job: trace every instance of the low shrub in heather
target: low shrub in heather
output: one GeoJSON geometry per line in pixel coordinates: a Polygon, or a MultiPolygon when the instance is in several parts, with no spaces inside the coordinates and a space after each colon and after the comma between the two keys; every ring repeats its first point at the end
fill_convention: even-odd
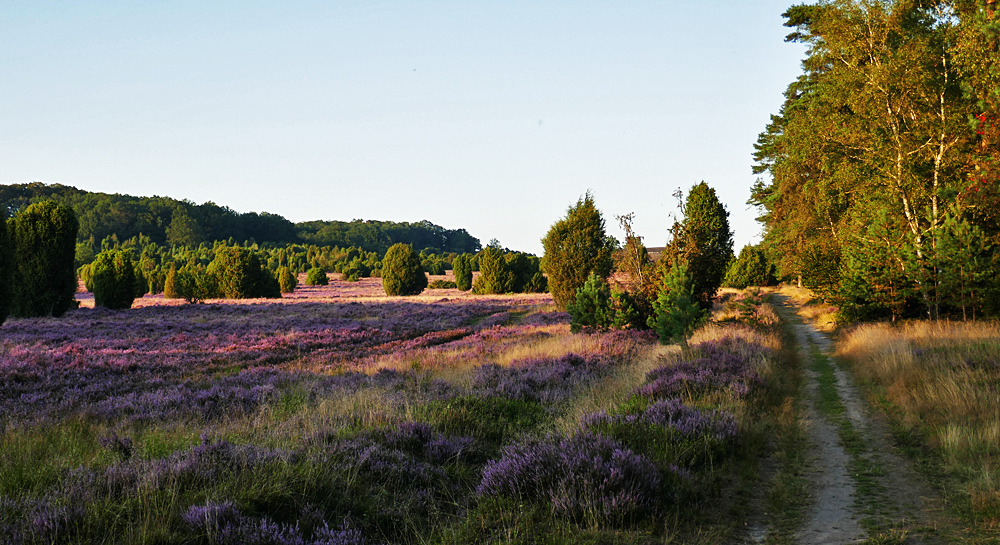
{"type": "Polygon", "coordinates": [[[458,287],[456,282],[438,279],[433,281],[428,284],[427,289],[454,289],[458,287]]]}
{"type": "Polygon", "coordinates": [[[310,286],[327,285],[330,283],[325,270],[321,268],[313,267],[307,273],[305,283],[310,286]]]}
{"type": "Polygon", "coordinates": [[[192,506],[182,515],[182,519],[187,526],[190,533],[200,541],[223,544],[284,545],[363,545],[367,543],[363,538],[360,531],[346,528],[333,529],[324,521],[321,527],[313,529],[307,537],[300,527],[275,522],[265,517],[260,519],[244,516],[231,502],[225,501],[220,503],[209,502],[203,505],[192,506]]]}
{"type": "Polygon", "coordinates": [[[584,356],[575,354],[568,354],[558,358],[531,359],[518,361],[506,367],[493,364],[485,364],[475,369],[472,374],[473,392],[483,397],[500,397],[512,400],[550,404],[557,404],[571,399],[580,389],[592,385],[607,375],[611,367],[606,358],[595,355],[584,356]]]}
{"type": "Polygon", "coordinates": [[[486,498],[501,496],[529,502],[537,502],[549,505],[554,513],[571,518],[592,526],[603,524],[618,525],[648,516],[673,499],[673,491],[664,488],[660,471],[650,459],[634,452],[617,442],[599,435],[581,433],[571,438],[551,436],[514,443],[504,448],[500,459],[487,463],[477,493],[486,498]]]}
{"type": "Polygon", "coordinates": [[[759,371],[761,360],[768,349],[737,339],[725,338],[719,341],[712,341],[699,344],[692,353],[693,358],[660,366],[648,373],[645,384],[636,389],[635,393],[654,399],[662,399],[685,395],[702,395],[709,392],[724,392],[738,399],[747,397],[764,386],[764,380],[759,371]]]}
{"type": "Polygon", "coordinates": [[[605,435],[621,442],[628,447],[653,459],[662,468],[712,469],[719,462],[735,455],[741,438],[735,417],[731,414],[717,410],[703,410],[688,406],[679,399],[662,400],[647,404],[643,398],[633,398],[615,413],[600,412],[588,415],[583,419],[583,428],[593,433],[605,435]]]}

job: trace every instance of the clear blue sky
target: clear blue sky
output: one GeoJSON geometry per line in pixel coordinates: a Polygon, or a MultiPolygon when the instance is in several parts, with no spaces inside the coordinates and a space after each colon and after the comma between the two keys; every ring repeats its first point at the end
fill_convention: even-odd
{"type": "Polygon", "coordinates": [[[541,253],[540,237],[590,188],[612,234],[622,238],[613,216],[634,211],[636,228],[650,247],[664,244],[676,204],[670,193],[703,180],[716,189],[730,212],[738,248],[760,234],[746,203],[754,177],[750,171],[753,142],[782,103],[782,92],[800,71],[801,46],[783,43],[782,13],[793,1],[439,2],[234,2],[5,0],[0,11],[0,183],[60,183],[94,191],[213,201],[240,211],[270,211],[296,221],[319,219],[428,220],[448,228],[463,227],[485,243],[493,237],[512,249],[541,253]]]}

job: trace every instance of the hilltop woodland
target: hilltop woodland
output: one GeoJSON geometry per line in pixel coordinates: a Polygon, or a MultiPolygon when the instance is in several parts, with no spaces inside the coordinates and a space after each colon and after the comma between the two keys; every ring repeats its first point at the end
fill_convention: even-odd
{"type": "Polygon", "coordinates": [[[786,40],[808,45],[802,74],[787,87],[784,105],[757,140],[754,172],[770,175],[755,185],[750,202],[760,207],[765,232],[762,249],[776,266],[779,277],[800,282],[840,306],[842,321],[911,317],[971,319],[1000,313],[1000,289],[995,281],[1000,273],[1000,43],[1000,18],[995,0],[939,2],[854,2],[838,0],[791,7],[784,15],[792,32],[786,40]]]}

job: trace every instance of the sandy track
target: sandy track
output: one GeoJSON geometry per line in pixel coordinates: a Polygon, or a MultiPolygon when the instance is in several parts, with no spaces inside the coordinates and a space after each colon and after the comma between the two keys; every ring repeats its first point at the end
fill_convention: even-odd
{"type": "Polygon", "coordinates": [[[786,297],[775,296],[783,319],[792,324],[806,373],[807,384],[804,405],[810,447],[811,469],[807,477],[813,492],[812,503],[802,527],[795,535],[796,542],[802,545],[816,545],[858,543],[867,538],[860,522],[864,517],[885,529],[892,528],[900,536],[905,535],[907,544],[939,544],[935,531],[938,527],[950,525],[941,498],[911,466],[909,462],[894,452],[888,428],[883,415],[871,409],[846,372],[833,363],[836,391],[845,409],[845,417],[866,444],[862,452],[849,453],[843,445],[836,424],[818,410],[816,405],[820,387],[817,374],[811,368],[814,346],[824,355],[832,355],[833,344],[827,335],[794,316],[794,307],[786,297]],[[880,469],[865,492],[866,497],[859,497],[856,480],[851,476],[851,463],[856,459],[880,469]]]}

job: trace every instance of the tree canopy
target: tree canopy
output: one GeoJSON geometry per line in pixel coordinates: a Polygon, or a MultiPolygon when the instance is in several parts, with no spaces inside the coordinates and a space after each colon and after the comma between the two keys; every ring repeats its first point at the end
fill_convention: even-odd
{"type": "Polygon", "coordinates": [[[973,281],[997,260],[990,250],[977,251],[975,256],[953,252],[948,261],[942,258],[950,239],[973,236],[976,247],[993,248],[1000,237],[1000,130],[996,129],[1000,111],[1000,19],[987,3],[974,1],[878,2],[833,0],[791,7],[785,14],[786,26],[794,29],[787,39],[809,45],[802,73],[786,90],[784,105],[757,139],[754,172],[770,176],[754,185],[750,202],[758,206],[765,234],[762,246],[782,277],[796,277],[841,303],[847,318],[914,316],[914,309],[931,318],[966,305],[998,309],[995,285],[951,290],[953,269],[978,269],[975,274],[957,274],[973,281]]]}
{"type": "Polygon", "coordinates": [[[613,254],[617,247],[617,242],[606,234],[604,218],[596,207],[592,195],[588,192],[569,208],[566,217],[554,223],[542,241],[544,252],[542,267],[548,275],[548,285],[556,304],[563,308],[575,299],[577,289],[583,286],[592,273],[604,278],[610,274],[613,264],[613,254]]]}

